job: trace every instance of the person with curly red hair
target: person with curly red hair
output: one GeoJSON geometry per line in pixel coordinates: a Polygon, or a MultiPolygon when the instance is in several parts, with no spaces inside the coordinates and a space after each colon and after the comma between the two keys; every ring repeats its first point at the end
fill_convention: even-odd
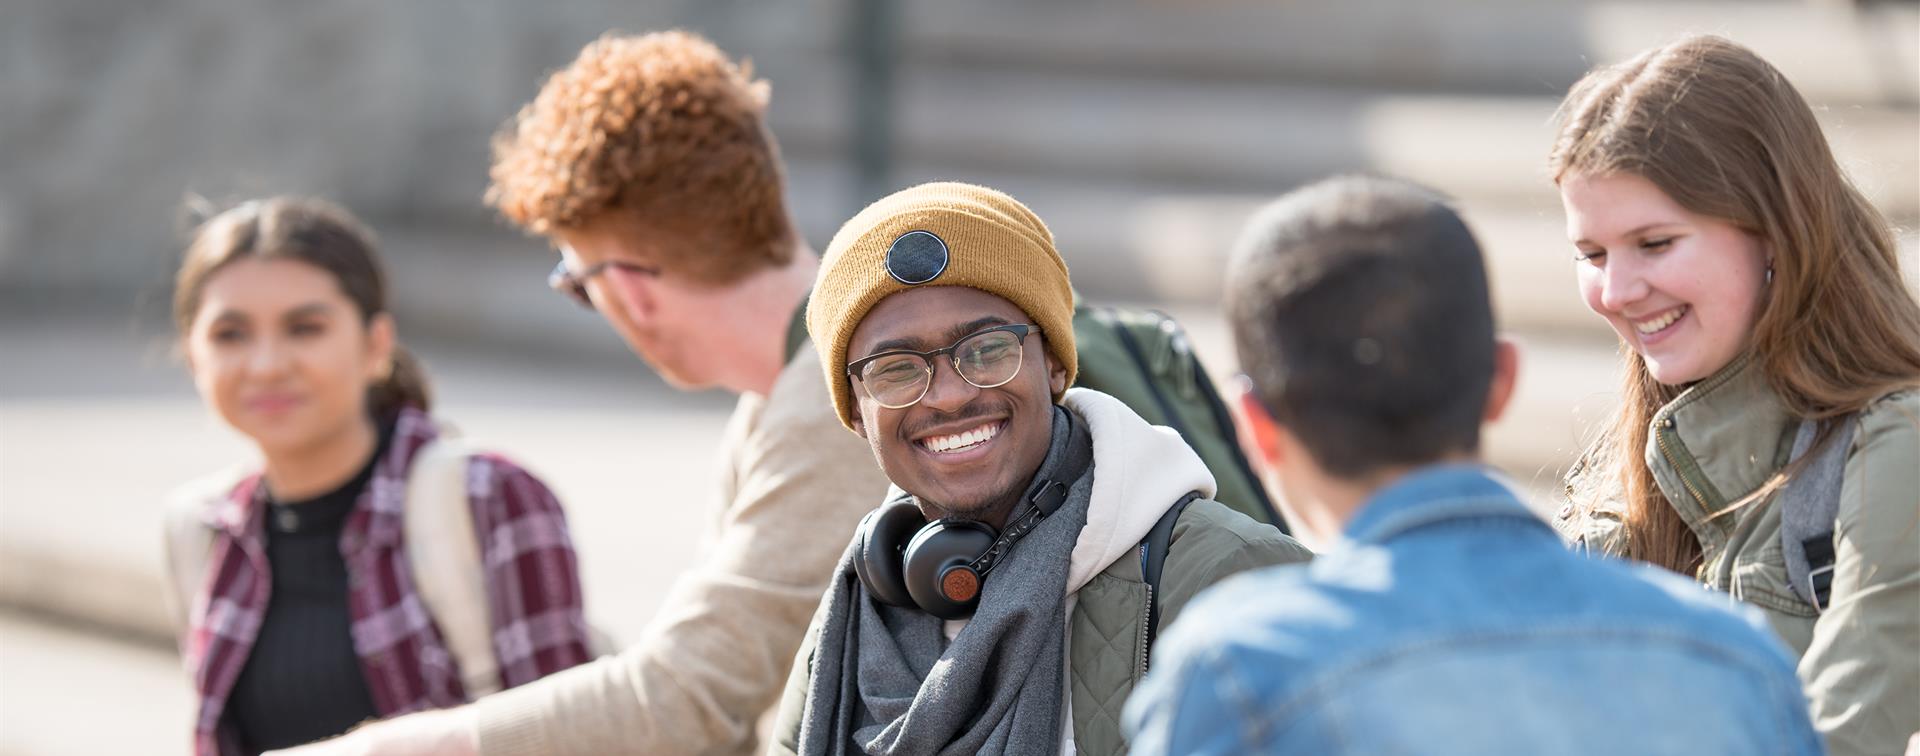
{"type": "Polygon", "coordinates": [[[551,242],[562,256],[549,281],[557,291],[600,313],[640,357],[679,389],[723,388],[742,395],[720,453],[725,462],[712,545],[700,563],[691,566],[640,642],[621,653],[463,707],[398,718],[298,752],[305,754],[745,754],[757,750],[757,725],[773,706],[848,534],[888,487],[863,441],[842,429],[800,318],[820,260],[795,230],[783,196],[780,152],[764,121],[770,87],[703,38],[683,32],[601,37],[550,79],[496,138],[488,202],[512,223],[551,242]]]}

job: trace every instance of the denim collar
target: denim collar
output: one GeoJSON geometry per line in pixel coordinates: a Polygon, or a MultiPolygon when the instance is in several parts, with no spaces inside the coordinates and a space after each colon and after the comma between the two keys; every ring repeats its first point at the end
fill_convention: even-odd
{"type": "Polygon", "coordinates": [[[1487,517],[1510,517],[1534,522],[1547,529],[1546,525],[1524,505],[1501,475],[1491,467],[1478,464],[1439,464],[1415,470],[1376,492],[1365,502],[1344,530],[1345,539],[1365,543],[1382,543],[1413,529],[1450,520],[1487,517]]]}

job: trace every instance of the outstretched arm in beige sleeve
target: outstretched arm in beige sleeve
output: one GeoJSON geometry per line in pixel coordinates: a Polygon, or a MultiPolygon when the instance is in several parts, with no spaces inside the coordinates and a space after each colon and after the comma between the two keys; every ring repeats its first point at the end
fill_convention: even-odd
{"type": "MultiPolygon", "coordinates": [[[[884,497],[886,484],[866,444],[839,424],[815,366],[789,366],[769,399],[745,398],[739,417],[728,438],[735,492],[724,513],[716,541],[707,558],[681,579],[642,638],[625,651],[489,697],[463,708],[426,715],[438,721],[414,724],[421,714],[375,725],[328,744],[340,750],[299,751],[300,755],[478,753],[487,755],[726,754],[751,752],[756,746],[756,723],[775,703],[831,571],[861,517],[884,497]]],[[[635,543],[672,534],[634,534],[635,543]]]]}
{"type": "Polygon", "coordinates": [[[756,722],[774,705],[833,566],[862,514],[882,498],[886,486],[865,445],[828,416],[831,434],[782,434],[749,440],[747,473],[710,559],[681,581],[642,641],[616,658],[556,676],[584,678],[580,683],[504,692],[479,704],[482,754],[745,753],[754,750],[756,722]]]}

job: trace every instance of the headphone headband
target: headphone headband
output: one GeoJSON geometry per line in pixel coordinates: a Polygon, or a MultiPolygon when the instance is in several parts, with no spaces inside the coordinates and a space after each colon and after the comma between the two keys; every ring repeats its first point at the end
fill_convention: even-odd
{"type": "Polygon", "coordinates": [[[1042,484],[1037,492],[1029,499],[1031,506],[1027,507],[1022,515],[1009,523],[984,553],[967,566],[983,579],[995,565],[1001,556],[1010,551],[1013,544],[1037,527],[1041,519],[1057,510],[1065,500],[1069,490],[1067,485],[1056,480],[1049,480],[1042,484]]]}

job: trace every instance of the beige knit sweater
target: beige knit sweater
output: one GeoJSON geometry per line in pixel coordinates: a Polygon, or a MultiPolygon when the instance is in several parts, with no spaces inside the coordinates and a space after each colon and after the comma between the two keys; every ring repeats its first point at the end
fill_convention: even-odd
{"type": "MultiPolygon", "coordinates": [[[[642,754],[747,754],[757,750],[759,720],[775,705],[807,625],[833,569],[860,518],[884,496],[887,484],[865,442],[841,426],[822,380],[817,352],[807,345],[783,368],[769,396],[742,395],[725,435],[718,530],[709,553],[681,577],[640,641],[625,651],[486,698],[475,704],[483,756],[642,754]]],[[[633,534],[637,547],[649,538],[674,537],[665,533],[633,534]]]]}

